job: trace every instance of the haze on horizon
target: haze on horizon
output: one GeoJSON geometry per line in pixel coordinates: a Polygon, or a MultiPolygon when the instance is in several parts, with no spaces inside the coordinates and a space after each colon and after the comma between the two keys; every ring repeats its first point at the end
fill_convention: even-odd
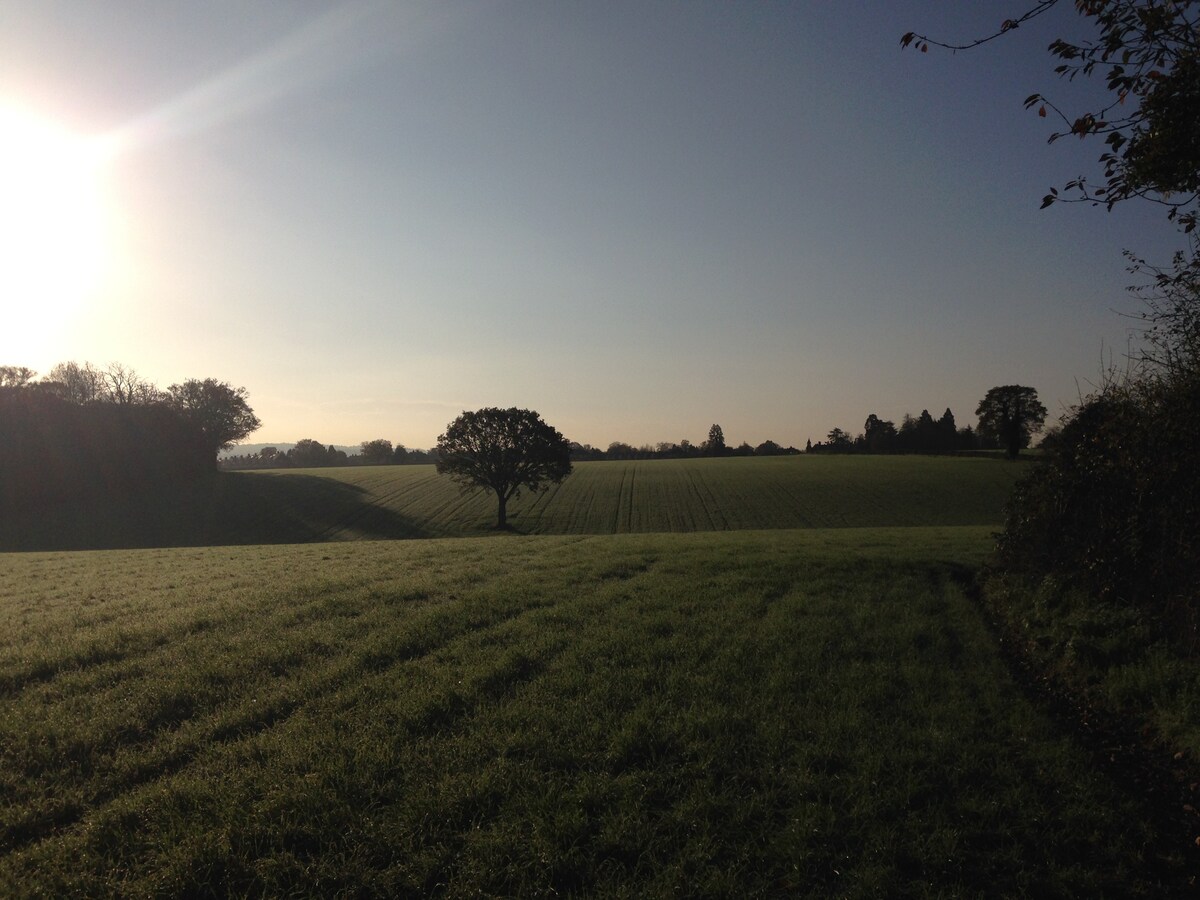
{"type": "Polygon", "coordinates": [[[1054,417],[1124,352],[1132,323],[1122,248],[1165,261],[1181,244],[1156,209],[1127,204],[1108,214],[1082,205],[1037,209],[1045,189],[1095,168],[1096,142],[1045,143],[1052,126],[1021,107],[1030,92],[1069,98],[1089,87],[1059,83],[1045,45],[1079,25],[1069,4],[971,54],[901,51],[898,38],[911,28],[957,40],[994,31],[1001,15],[966,4],[896,2],[869,9],[844,4],[363,2],[68,3],[61,0],[9,0],[0,40],[0,187],[22,200],[0,219],[1,293],[9,326],[0,335],[0,362],[47,371],[58,361],[124,362],[158,385],[209,375],[245,387],[264,426],[249,441],[353,444],[375,438],[426,448],[460,411],[485,406],[532,407],[570,439],[597,445],[702,439],[715,421],[730,441],[802,446],[836,426],[857,434],[868,412],[887,418],[951,408],[964,426],[990,386],[1032,384],[1054,417]]]}

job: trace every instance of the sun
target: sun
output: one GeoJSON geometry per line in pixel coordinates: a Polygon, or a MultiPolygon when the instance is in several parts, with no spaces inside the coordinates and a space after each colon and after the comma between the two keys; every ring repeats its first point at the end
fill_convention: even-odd
{"type": "Polygon", "coordinates": [[[107,222],[101,190],[101,173],[105,157],[101,141],[74,134],[61,126],[0,102],[0,303],[3,325],[0,329],[0,364],[23,364],[50,349],[60,332],[97,287],[106,260],[107,222]]]}

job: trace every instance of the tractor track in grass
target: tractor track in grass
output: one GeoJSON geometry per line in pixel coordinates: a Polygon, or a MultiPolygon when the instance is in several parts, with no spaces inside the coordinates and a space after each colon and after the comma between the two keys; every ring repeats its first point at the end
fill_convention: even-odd
{"type": "MultiPolygon", "coordinates": [[[[487,614],[469,616],[462,620],[438,615],[445,607],[435,604],[427,618],[386,646],[369,647],[350,655],[344,665],[325,665],[294,689],[297,673],[287,669],[274,676],[276,690],[240,698],[241,715],[200,728],[180,745],[125,769],[117,782],[96,785],[93,792],[84,791],[83,799],[43,805],[24,818],[10,821],[0,833],[0,854],[15,854],[76,826],[123,797],[175,776],[203,756],[218,754],[245,741],[286,725],[297,713],[329,704],[344,685],[389,678],[397,668],[421,661],[463,640],[475,640],[503,631],[519,620],[535,617],[561,602],[549,600],[499,611],[484,608],[487,614]]],[[[547,654],[508,653],[503,642],[494,647],[497,665],[460,690],[455,688],[430,695],[402,722],[403,732],[413,739],[431,730],[450,731],[484,705],[513,697],[521,685],[536,679],[554,659],[567,651],[570,641],[563,639],[547,654]]],[[[154,740],[167,741],[189,728],[207,711],[199,708],[164,728],[151,728],[154,740]]],[[[588,617],[611,614],[614,606],[631,601],[628,595],[594,600],[588,617]]],[[[344,712],[360,705],[357,696],[332,705],[332,709],[344,712]]],[[[327,660],[335,654],[330,650],[321,656],[327,660]]]]}

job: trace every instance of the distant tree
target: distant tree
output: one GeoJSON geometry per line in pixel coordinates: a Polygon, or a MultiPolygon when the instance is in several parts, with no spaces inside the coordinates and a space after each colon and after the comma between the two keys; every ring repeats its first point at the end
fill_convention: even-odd
{"type": "Polygon", "coordinates": [[[605,452],[605,458],[611,460],[627,460],[635,457],[636,451],[632,446],[627,443],[618,441],[613,441],[607,448],[605,452]]]}
{"type": "Polygon", "coordinates": [[[53,384],[52,393],[71,403],[84,404],[100,400],[104,390],[102,374],[89,363],[79,364],[72,361],[55,365],[46,376],[46,381],[53,384]]]}
{"type": "Polygon", "coordinates": [[[708,456],[717,456],[726,455],[727,449],[724,434],[719,424],[714,424],[709,428],[708,437],[703,447],[704,454],[708,456]]]}
{"type": "Polygon", "coordinates": [[[935,452],[938,440],[938,431],[936,423],[927,409],[923,409],[916,421],[916,452],[926,454],[935,452]]]}
{"type": "Polygon", "coordinates": [[[827,434],[827,452],[836,453],[849,453],[853,445],[851,436],[846,432],[840,428],[835,427],[827,434]]]}
{"type": "Polygon", "coordinates": [[[895,452],[898,432],[893,422],[881,419],[872,412],[864,423],[864,431],[863,435],[866,451],[870,453],[890,453],[895,452]]]}
{"type": "Polygon", "coordinates": [[[325,466],[329,464],[329,448],[314,439],[305,438],[298,441],[286,454],[292,466],[304,468],[325,466]]]}
{"type": "Polygon", "coordinates": [[[35,371],[27,367],[5,365],[0,367],[0,388],[23,388],[30,384],[36,375],[35,371]]]}
{"type": "Polygon", "coordinates": [[[97,399],[122,405],[144,405],[156,402],[162,398],[161,392],[151,383],[143,379],[131,368],[119,363],[112,363],[104,371],[99,373],[99,391],[97,399]]]}
{"type": "Polygon", "coordinates": [[[742,457],[754,455],[754,449],[748,442],[744,441],[731,451],[732,455],[742,457]]]}
{"type": "Polygon", "coordinates": [[[975,411],[979,418],[978,431],[983,435],[992,437],[1002,445],[1010,459],[1015,459],[1021,449],[1028,447],[1032,436],[1043,425],[1047,412],[1046,408],[1039,402],[1036,390],[1030,386],[1008,385],[990,389],[975,411]]]}
{"type": "Polygon", "coordinates": [[[561,482],[572,470],[569,442],[534,411],[515,408],[488,408],[463,413],[450,424],[439,438],[437,472],[447,475],[460,484],[464,491],[486,489],[494,492],[498,501],[497,529],[507,526],[506,507],[509,499],[518,495],[522,488],[537,491],[545,490],[550,484],[561,482]]]}
{"type": "Polygon", "coordinates": [[[410,451],[403,444],[399,444],[394,445],[392,462],[396,464],[405,464],[410,462],[410,451]]]}
{"type": "Polygon", "coordinates": [[[754,450],[754,454],[760,456],[772,456],[779,455],[782,451],[782,447],[772,440],[768,439],[758,445],[754,450]]]}
{"type": "Polygon", "coordinates": [[[262,424],[249,405],[245,388],[234,388],[226,383],[209,378],[202,380],[192,379],[169,387],[166,399],[168,404],[181,412],[200,427],[211,450],[214,468],[218,453],[246,437],[262,424]]]}
{"type": "Polygon", "coordinates": [[[427,450],[415,449],[410,450],[406,460],[407,464],[436,464],[438,457],[438,452],[436,448],[431,448],[427,450]]]}
{"type": "Polygon", "coordinates": [[[811,439],[807,439],[806,442],[805,452],[808,453],[812,452],[813,448],[812,444],[811,439]]]}
{"type": "Polygon", "coordinates": [[[956,442],[955,446],[956,450],[964,451],[968,451],[980,449],[979,439],[974,429],[968,425],[958,430],[956,437],[956,442]]]}
{"type": "Polygon", "coordinates": [[[382,465],[389,464],[394,461],[395,452],[391,441],[384,439],[377,439],[363,442],[360,447],[360,454],[364,464],[373,465],[382,465]]]}
{"type": "Polygon", "coordinates": [[[592,461],[604,459],[604,451],[594,447],[589,444],[582,444],[572,441],[570,444],[570,450],[572,461],[592,461]]]}
{"type": "Polygon", "coordinates": [[[957,437],[957,427],[954,415],[948,407],[937,421],[936,453],[950,453],[956,449],[957,437]]]}

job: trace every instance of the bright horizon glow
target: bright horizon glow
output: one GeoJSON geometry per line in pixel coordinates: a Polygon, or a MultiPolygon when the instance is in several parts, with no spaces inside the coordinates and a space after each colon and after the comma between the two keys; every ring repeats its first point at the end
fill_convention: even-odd
{"type": "Polygon", "coordinates": [[[976,54],[902,53],[898,36],[915,27],[950,36],[983,34],[996,23],[969,4],[889,3],[862,9],[822,4],[448,4],[417,0],[354,0],[334,5],[274,0],[225,7],[166,0],[151,13],[127,0],[79,5],[10,0],[0,38],[0,363],[47,372],[59,362],[122,363],[159,386],[209,376],[246,388],[263,426],[250,441],[352,445],[376,438],[427,448],[460,411],[488,406],[533,408],[570,439],[593,444],[702,441],[715,421],[731,443],[820,441],[833,426],[857,433],[869,412],[890,420],[950,408],[962,426],[992,385],[1031,384],[1054,415],[1078,400],[1102,355],[1129,342],[1123,249],[1166,260],[1181,241],[1155,209],[1131,204],[1107,214],[1079,206],[1037,210],[1045,189],[1093,166],[1097,146],[1046,142],[1047,128],[1020,100],[1058,84],[1045,43],[1079,23],[1067,6],[976,54]]]}
{"type": "Polygon", "coordinates": [[[107,156],[104,140],[76,135],[56,123],[10,105],[0,104],[0,260],[0,297],[4,297],[6,325],[0,356],[18,358],[30,353],[35,356],[54,345],[61,327],[76,316],[99,284],[107,264],[110,220],[103,199],[100,181],[102,166],[107,156]]]}

